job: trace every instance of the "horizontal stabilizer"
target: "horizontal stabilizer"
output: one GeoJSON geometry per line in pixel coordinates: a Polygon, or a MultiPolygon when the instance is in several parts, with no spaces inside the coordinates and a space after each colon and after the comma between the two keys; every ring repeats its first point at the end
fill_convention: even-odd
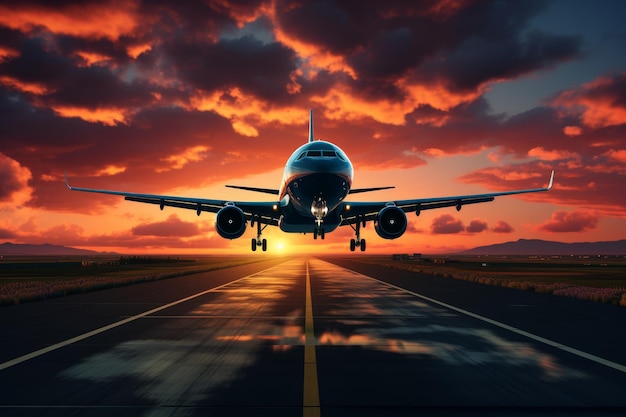
{"type": "Polygon", "coordinates": [[[384,187],[377,187],[369,188],[351,189],[348,194],[354,194],[368,192],[395,188],[395,186],[388,186],[384,187]]]}
{"type": "Polygon", "coordinates": [[[240,189],[250,191],[263,193],[277,195],[279,194],[279,190],[275,189],[270,189],[254,187],[239,186],[231,185],[226,185],[226,187],[231,188],[240,189]]]}

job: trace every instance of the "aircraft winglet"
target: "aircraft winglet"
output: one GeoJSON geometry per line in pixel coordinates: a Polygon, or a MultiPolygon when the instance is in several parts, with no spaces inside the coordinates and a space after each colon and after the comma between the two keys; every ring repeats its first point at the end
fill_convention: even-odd
{"type": "Polygon", "coordinates": [[[549,190],[551,189],[553,185],[554,175],[554,170],[552,170],[552,171],[548,187],[546,188],[549,190]]]}
{"type": "Polygon", "coordinates": [[[314,110],[310,109],[309,132],[309,134],[308,141],[309,143],[314,141],[313,119],[313,111],[314,110]]]}
{"type": "Polygon", "coordinates": [[[66,186],[69,190],[72,190],[72,187],[70,186],[68,178],[67,173],[68,172],[64,171],[65,178],[65,182],[66,186]]]}

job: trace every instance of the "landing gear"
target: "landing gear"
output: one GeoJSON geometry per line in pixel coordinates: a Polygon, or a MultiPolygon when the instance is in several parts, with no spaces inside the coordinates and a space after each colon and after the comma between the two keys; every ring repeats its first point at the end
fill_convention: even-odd
{"type": "Polygon", "coordinates": [[[350,251],[354,252],[357,247],[359,247],[362,253],[366,250],[366,240],[360,238],[360,231],[361,225],[362,223],[364,227],[366,223],[366,222],[359,219],[356,223],[356,227],[351,225],[356,234],[356,239],[351,239],[350,242],[350,251]]]}
{"type": "Polygon", "coordinates": [[[319,227],[315,229],[313,234],[315,241],[318,237],[319,236],[323,241],[325,238],[325,233],[323,228],[319,227]]]}
{"type": "Polygon", "coordinates": [[[363,253],[366,249],[366,240],[364,239],[351,239],[350,242],[350,249],[353,253],[355,250],[358,246],[363,253]]]}
{"type": "Polygon", "coordinates": [[[257,239],[253,238],[251,241],[251,245],[252,251],[256,251],[257,249],[257,247],[261,247],[262,251],[266,251],[267,249],[267,240],[265,239],[257,239]]]}
{"type": "Polygon", "coordinates": [[[257,227],[257,237],[251,240],[251,247],[252,251],[256,251],[258,247],[262,247],[261,248],[264,253],[267,249],[267,240],[261,238],[262,232],[268,225],[262,226],[259,217],[255,215],[251,220],[251,225],[253,228],[256,221],[257,227]]]}

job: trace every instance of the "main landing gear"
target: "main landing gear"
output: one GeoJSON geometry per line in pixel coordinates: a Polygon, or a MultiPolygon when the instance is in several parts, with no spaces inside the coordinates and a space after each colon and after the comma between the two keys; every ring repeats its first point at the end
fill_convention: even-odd
{"type": "Polygon", "coordinates": [[[262,232],[268,225],[263,226],[259,220],[258,216],[253,216],[251,220],[251,226],[254,227],[255,220],[257,225],[257,237],[251,240],[251,247],[252,251],[256,251],[258,246],[265,252],[267,249],[267,239],[261,239],[262,232]]]}
{"type": "Polygon", "coordinates": [[[360,238],[360,231],[361,223],[365,228],[366,221],[364,220],[362,221],[360,220],[356,222],[356,226],[351,226],[355,232],[356,234],[356,239],[351,239],[350,242],[350,251],[354,252],[357,247],[359,247],[361,252],[364,252],[366,249],[366,240],[360,238]]]}

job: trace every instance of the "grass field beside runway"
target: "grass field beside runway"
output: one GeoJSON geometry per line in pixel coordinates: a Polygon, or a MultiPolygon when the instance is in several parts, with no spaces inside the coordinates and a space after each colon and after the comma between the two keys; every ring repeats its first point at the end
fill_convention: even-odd
{"type": "Polygon", "coordinates": [[[161,256],[107,256],[103,257],[19,257],[12,258],[6,256],[0,263],[0,305],[16,304],[25,302],[114,287],[187,275],[240,265],[266,259],[261,257],[207,256],[179,256],[175,257],[161,256]]]}
{"type": "Polygon", "coordinates": [[[626,258],[614,256],[610,257],[548,257],[544,258],[483,256],[458,256],[406,259],[394,260],[387,256],[377,257],[356,257],[352,260],[438,276],[446,277],[489,285],[551,294],[626,306],[626,258]]]}

